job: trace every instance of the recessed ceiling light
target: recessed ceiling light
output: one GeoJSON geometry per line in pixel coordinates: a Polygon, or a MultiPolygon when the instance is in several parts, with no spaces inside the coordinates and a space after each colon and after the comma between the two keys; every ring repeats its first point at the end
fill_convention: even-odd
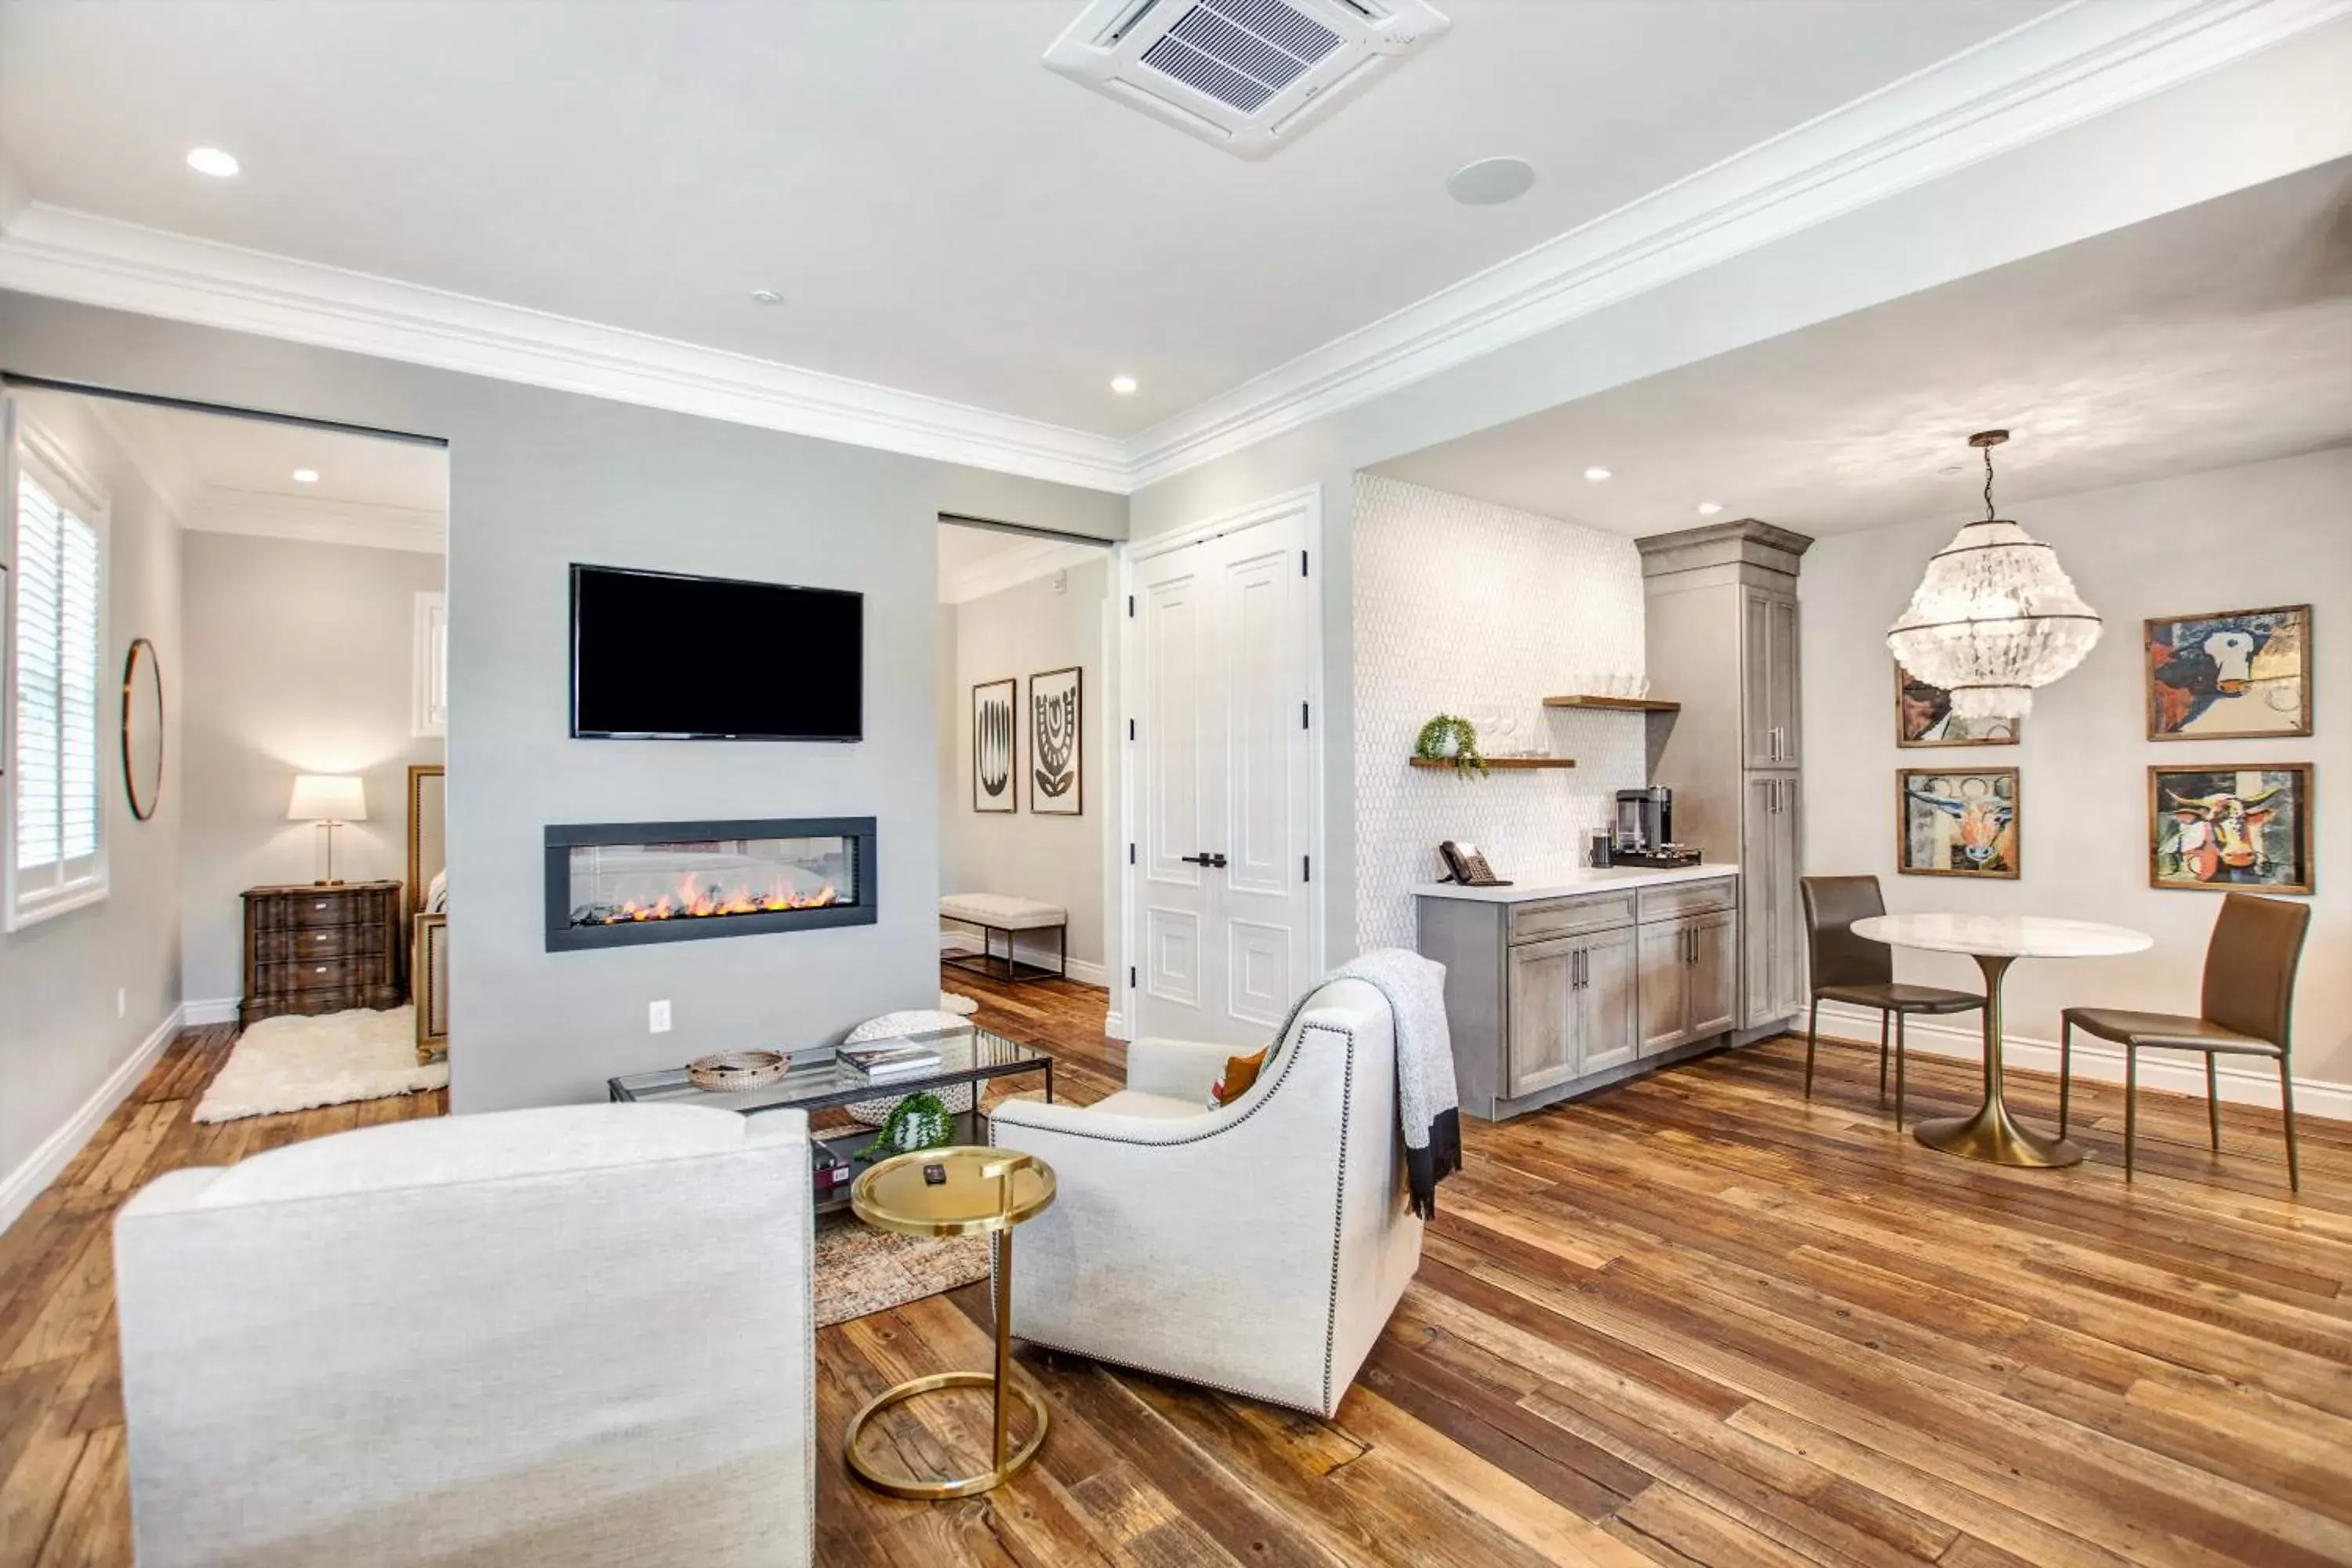
{"type": "Polygon", "coordinates": [[[1139,389],[1139,384],[1136,378],[1130,375],[1121,374],[1112,378],[1109,384],[1111,391],[1122,396],[1134,395],[1139,389]]]}
{"type": "Polygon", "coordinates": [[[1704,501],[1696,505],[1696,510],[1699,514],[1712,516],[1719,513],[1723,509],[1721,504],[1711,501],[1704,501]]]}
{"type": "Polygon", "coordinates": [[[765,306],[772,306],[781,304],[783,297],[778,291],[763,288],[751,291],[750,298],[756,303],[765,306]]]}
{"type": "Polygon", "coordinates": [[[216,148],[198,147],[187,153],[185,163],[192,170],[214,177],[226,178],[236,175],[241,168],[238,160],[230,153],[216,148]]]}
{"type": "Polygon", "coordinates": [[[1506,204],[1526,194],[1537,180],[1534,167],[1521,158],[1500,156],[1477,160],[1457,170],[1447,181],[1446,189],[1454,201],[1470,205],[1489,205],[1506,204]]]}
{"type": "Polygon", "coordinates": [[[291,477],[295,483],[310,484],[319,482],[320,475],[317,470],[302,467],[292,471],[291,477]]]}
{"type": "Polygon", "coordinates": [[[1607,480],[1612,477],[1612,471],[1605,467],[1590,467],[1584,470],[1584,476],[1588,480],[1596,481],[1607,480]]]}

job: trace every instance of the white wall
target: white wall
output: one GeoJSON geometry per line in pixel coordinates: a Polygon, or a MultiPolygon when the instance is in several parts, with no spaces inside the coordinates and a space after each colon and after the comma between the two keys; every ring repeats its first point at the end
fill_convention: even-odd
{"type": "MultiPolygon", "coordinates": [[[[1117,812],[1108,735],[1113,710],[1104,657],[1105,611],[1109,582],[1108,551],[1102,559],[1069,568],[1059,591],[1051,574],[951,606],[955,664],[940,723],[942,892],[990,892],[1038,899],[1062,907],[1069,912],[1068,943],[1074,976],[1099,984],[1106,958],[1104,900],[1106,826],[1117,812]],[[1018,681],[1018,712],[1026,720],[1030,675],[1076,665],[1083,670],[1083,815],[1036,815],[1027,774],[1031,751],[1025,728],[1018,748],[1020,811],[1009,814],[976,813],[971,806],[971,687],[1011,677],[1018,681]]],[[[1024,942],[1021,957],[1051,963],[1051,940],[1037,947],[1024,942]]],[[[950,619],[942,605],[943,637],[950,619]]]]}
{"type": "MultiPolygon", "coordinates": [[[[2209,762],[2315,762],[2316,896],[2295,1011],[2296,1078],[2342,1087],[2346,1099],[2306,1091],[2305,1109],[2352,1115],[2352,712],[2342,697],[2352,682],[2352,448],[2036,502],[2016,510],[2019,521],[2053,546],[2086,600],[2106,619],[2103,640],[2077,671],[2038,693],[2020,745],[1944,752],[1897,749],[1894,741],[1890,665],[1883,633],[1906,605],[1927,559],[1965,521],[1964,507],[1949,517],[1821,540],[1807,555],[1802,574],[1806,868],[1811,874],[1877,873],[1891,910],[2033,913],[2123,924],[2155,935],[2150,952],[2120,960],[2019,963],[2004,989],[2011,1038],[2055,1042],[2061,1007],[2079,1005],[2195,1012],[2203,952],[2220,895],[2147,887],[2147,766],[2209,762]],[[2315,605],[2316,732],[2309,739],[2152,743],[2145,740],[2141,622],[2150,616],[2307,602],[2315,605]],[[2021,769],[2021,877],[2014,882],[1896,876],[1894,866],[1895,769],[1962,761],[2021,769]]],[[[1976,988],[1979,977],[1968,959],[1905,952],[1896,961],[1900,978],[1976,988]]],[[[2274,1103],[2275,1079],[2238,1086],[2263,1103],[2274,1103]]],[[[1976,1050],[1966,1037],[1943,1043],[1976,1050]]]]}
{"type": "Polygon", "coordinates": [[[1542,697],[1573,690],[1580,676],[1641,672],[1643,658],[1643,595],[1638,552],[1630,539],[1395,480],[1360,475],[1355,482],[1354,554],[1356,941],[1360,949],[1414,945],[1414,910],[1407,888],[1442,875],[1434,847],[1444,838],[1479,844],[1501,877],[1526,881],[1581,865],[1589,835],[1609,825],[1615,791],[1644,784],[1644,721],[1641,715],[1542,708],[1542,697]],[[1482,780],[1409,767],[1407,761],[1423,723],[1441,710],[1471,718],[1486,752],[1538,751],[1576,759],[1574,770],[1493,772],[1482,780]]]}
{"type": "MultiPolygon", "coordinates": [[[[0,1226],[5,1226],[62,1166],[172,1033],[178,1016],[180,888],[185,672],[181,637],[181,531],[162,499],[142,479],[83,399],[28,392],[20,398],[28,412],[107,492],[110,507],[106,647],[102,651],[100,777],[108,803],[105,816],[110,889],[108,899],[0,937],[0,1226]],[[122,790],[116,681],[131,641],[143,635],[156,646],[165,703],[164,774],[156,811],[145,823],[131,816],[122,790]]],[[[0,507],[0,527],[13,527],[13,503],[0,507]]]]}
{"type": "Polygon", "coordinates": [[[242,889],[257,885],[309,881],[318,875],[317,826],[285,820],[292,777],[299,773],[356,773],[364,779],[369,819],[337,830],[336,874],[347,880],[406,878],[406,765],[443,761],[443,742],[411,736],[414,595],[443,589],[446,571],[441,554],[208,532],[190,532],[184,544],[187,654],[183,975],[191,1005],[235,1000],[241,992],[242,889]]]}

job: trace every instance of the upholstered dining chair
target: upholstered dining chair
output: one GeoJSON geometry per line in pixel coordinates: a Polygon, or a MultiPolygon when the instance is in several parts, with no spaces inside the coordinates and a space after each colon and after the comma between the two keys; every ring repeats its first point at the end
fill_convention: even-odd
{"type": "Polygon", "coordinates": [[[1804,1093],[1810,1099],[1812,1086],[1820,1005],[1826,999],[1879,1011],[1881,1020],[1879,1092],[1883,1100],[1886,1087],[1889,1026],[1892,1023],[1897,1123],[1903,1118],[1905,1092],[1905,1021],[1909,1015],[1955,1015],[1982,1008],[1985,998],[1974,993],[1899,982],[1893,978],[1893,951],[1888,945],[1855,935],[1851,929],[1856,921],[1885,913],[1879,884],[1874,875],[1803,877],[1801,889],[1809,943],[1811,1000],[1805,1063],[1804,1093]]]}
{"type": "Polygon", "coordinates": [[[2222,901],[2207,947],[2199,1015],[2171,1015],[2108,1008],[2073,1007],[2063,1010],[2059,1132],[2063,1138],[2068,1124],[2072,1036],[2075,1028],[2123,1045],[2126,1052],[2125,1151],[2125,1180],[2133,1179],[2137,1051],[2143,1048],[2189,1050],[2205,1054],[2211,1148],[2221,1151],[2217,1061],[2221,1053],[2274,1058],[2278,1067],[2285,1146],[2291,1190],[2300,1192],[2292,1088],[2290,1025],[2294,983],[2311,918],[2308,905],[2231,892],[2222,901]]]}

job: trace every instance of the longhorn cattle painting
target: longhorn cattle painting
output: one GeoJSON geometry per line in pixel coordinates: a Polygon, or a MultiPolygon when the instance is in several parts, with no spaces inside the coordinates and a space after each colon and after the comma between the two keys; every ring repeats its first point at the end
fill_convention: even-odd
{"type": "Polygon", "coordinates": [[[2020,775],[2017,768],[1961,770],[1906,769],[1897,771],[1897,871],[1903,874],[1958,876],[2010,880],[2020,876],[2020,775]]]}
{"type": "Polygon", "coordinates": [[[984,813],[1010,813],[1017,811],[1017,681],[1008,679],[973,686],[971,721],[973,810],[984,813]]]}
{"type": "Polygon", "coordinates": [[[2149,619],[2146,624],[2147,736],[2153,741],[2311,735],[2311,607],[2307,605],[2149,619]]]}
{"type": "Polygon", "coordinates": [[[1033,675],[1029,678],[1031,784],[1030,809],[1034,814],[1077,816],[1083,812],[1082,747],[1083,726],[1082,670],[1076,667],[1033,675]]]}
{"type": "Polygon", "coordinates": [[[2308,764],[2262,764],[2149,768],[2150,883],[2159,889],[2254,891],[2277,894],[2308,894],[2313,891],[2312,825],[2313,768],[2308,764]]]}

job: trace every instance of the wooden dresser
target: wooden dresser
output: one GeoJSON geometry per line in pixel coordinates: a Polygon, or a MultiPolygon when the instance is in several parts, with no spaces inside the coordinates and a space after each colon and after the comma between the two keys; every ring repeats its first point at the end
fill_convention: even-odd
{"type": "Polygon", "coordinates": [[[324,1014],[352,1008],[386,1009],[404,1001],[399,936],[401,882],[386,880],[325,886],[303,884],[251,888],[244,893],[245,959],[240,1028],[272,1016],[324,1014]]]}

